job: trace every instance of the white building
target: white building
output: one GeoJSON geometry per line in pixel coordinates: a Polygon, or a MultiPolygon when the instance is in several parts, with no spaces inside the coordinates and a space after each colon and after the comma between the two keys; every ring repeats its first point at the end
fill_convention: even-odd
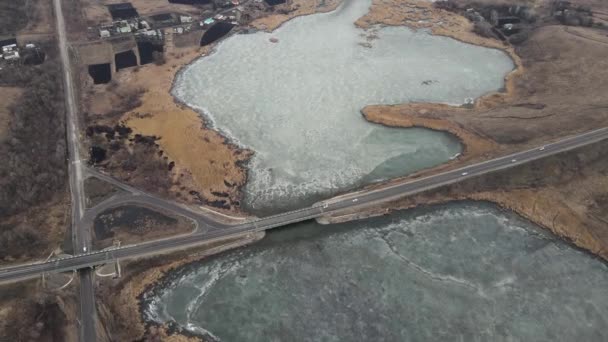
{"type": "Polygon", "coordinates": [[[18,51],[14,50],[6,52],[3,54],[3,58],[6,60],[15,60],[20,58],[18,51]]]}
{"type": "Polygon", "coordinates": [[[2,47],[2,51],[3,53],[7,53],[13,51],[13,50],[17,50],[17,45],[15,44],[11,44],[2,47]]]}
{"type": "Polygon", "coordinates": [[[147,30],[142,33],[147,36],[154,37],[158,36],[158,34],[156,30],[147,30]]]}
{"type": "Polygon", "coordinates": [[[100,29],[99,32],[100,37],[102,38],[106,38],[110,37],[110,31],[106,29],[100,29]]]}
{"type": "Polygon", "coordinates": [[[130,25],[127,21],[121,21],[117,23],[116,27],[117,33],[131,33],[132,31],[132,29],[130,25]]]}
{"type": "Polygon", "coordinates": [[[179,18],[181,23],[189,23],[193,21],[193,18],[190,16],[180,15],[180,17],[179,18]]]}

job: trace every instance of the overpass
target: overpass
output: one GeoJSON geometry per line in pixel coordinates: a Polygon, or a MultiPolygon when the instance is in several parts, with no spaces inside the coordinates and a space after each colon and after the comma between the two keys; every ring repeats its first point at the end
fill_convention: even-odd
{"type": "MultiPolygon", "coordinates": [[[[608,127],[569,137],[558,141],[534,148],[414,180],[345,196],[308,207],[246,222],[241,224],[229,226],[213,226],[201,221],[197,223],[205,225],[204,229],[199,229],[196,233],[158,240],[101,251],[96,251],[64,258],[14,266],[0,269],[0,282],[5,282],[37,277],[43,273],[68,271],[88,268],[112,262],[118,259],[126,259],[165,253],[236,235],[259,232],[315,218],[347,209],[363,207],[388,201],[434,189],[485,174],[509,168],[604,140],[608,138],[608,127]]],[[[138,198],[139,202],[145,203],[149,201],[155,206],[163,206],[167,203],[174,203],[146,195],[138,198]]],[[[188,216],[195,213],[188,208],[188,216]]],[[[182,205],[174,204],[178,206],[183,209],[182,205]]]]}

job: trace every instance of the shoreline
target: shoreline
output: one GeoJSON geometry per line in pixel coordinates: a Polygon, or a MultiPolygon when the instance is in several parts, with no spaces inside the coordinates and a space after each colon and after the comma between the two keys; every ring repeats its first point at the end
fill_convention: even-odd
{"type": "MultiPolygon", "coordinates": [[[[162,76],[170,79],[166,87],[157,85],[150,87],[142,96],[142,104],[124,114],[120,119],[136,133],[160,137],[158,143],[169,160],[175,162],[175,170],[171,177],[174,183],[170,191],[175,196],[188,204],[200,205],[215,211],[247,218],[255,215],[242,210],[241,203],[244,197],[243,189],[249,178],[248,164],[255,152],[240,143],[229,134],[215,127],[212,118],[203,110],[193,107],[182,101],[173,94],[178,78],[188,67],[202,58],[213,54],[224,40],[242,31],[242,29],[232,32],[210,45],[204,47],[194,46],[183,48],[169,46],[166,54],[179,57],[169,59],[160,69],[172,64],[172,68],[165,70],[158,70],[162,76]],[[197,149],[203,154],[213,154],[214,156],[195,158],[197,149]],[[149,90],[156,92],[154,100],[150,99],[149,90]],[[173,132],[167,132],[163,127],[172,127],[173,132]],[[143,117],[139,113],[149,114],[155,112],[148,117],[143,117]],[[161,113],[162,107],[172,106],[161,113]],[[227,198],[216,194],[229,194],[227,198]],[[181,127],[174,128],[177,122],[181,127]],[[180,192],[189,190],[189,194],[180,192]],[[218,149],[220,144],[225,148],[218,149]],[[190,154],[183,152],[189,150],[190,154]]],[[[297,17],[335,10],[342,1],[333,0],[321,7],[306,7],[301,4],[310,4],[302,0],[295,0],[289,5],[297,8],[286,14],[272,14],[254,20],[244,28],[258,30],[274,30],[285,22],[297,17]],[[265,29],[263,24],[274,21],[275,25],[265,29]]],[[[150,72],[150,66],[139,71],[137,77],[141,74],[150,72]]]]}
{"type": "Polygon", "coordinates": [[[106,284],[101,291],[100,297],[109,297],[102,308],[102,312],[107,312],[107,318],[111,323],[123,325],[118,331],[120,335],[120,340],[141,340],[152,331],[162,331],[165,338],[175,338],[180,342],[180,337],[190,338],[198,335],[184,334],[185,330],[175,326],[171,327],[170,321],[162,324],[147,319],[144,307],[147,303],[146,294],[161,284],[167,284],[173,279],[174,275],[187,269],[211,256],[242,247],[260,240],[266,235],[263,233],[247,234],[217,241],[190,251],[185,251],[151,258],[136,260],[125,265],[123,277],[113,284],[106,284]],[[119,321],[115,321],[115,317],[120,317],[119,321]]]}
{"type": "MultiPolygon", "coordinates": [[[[273,32],[288,22],[296,18],[322,13],[327,13],[336,10],[345,3],[343,0],[328,0],[321,8],[315,3],[314,7],[306,8],[299,12],[300,8],[297,9],[287,14],[273,14],[269,16],[256,19],[252,23],[248,24],[255,29],[269,33],[273,32]]],[[[295,0],[292,4],[293,6],[294,2],[296,6],[306,5],[310,2],[301,0],[295,0]]],[[[284,5],[282,4],[277,6],[284,5]]]]}
{"type": "MultiPolygon", "coordinates": [[[[364,107],[361,112],[365,119],[371,123],[386,125],[392,127],[421,127],[433,130],[446,132],[459,139],[463,147],[462,155],[453,161],[449,161],[427,170],[421,170],[415,174],[427,171],[434,171],[440,168],[450,167],[465,160],[482,154],[492,149],[496,143],[462,127],[453,122],[433,116],[433,110],[439,110],[446,107],[453,109],[458,107],[433,103],[407,103],[388,106],[381,106],[372,105],[364,107]],[[403,117],[385,116],[373,111],[376,107],[384,111],[387,107],[391,107],[401,111],[405,107],[411,108],[416,106],[418,110],[431,110],[430,117],[417,117],[413,115],[403,117]],[[470,152],[477,150],[477,154],[470,152]]],[[[474,105],[475,109],[492,107],[504,102],[516,93],[514,78],[524,73],[522,61],[510,46],[497,46],[501,42],[491,43],[480,43],[454,33],[432,29],[430,34],[445,36],[469,44],[498,49],[508,54],[514,63],[514,69],[505,76],[505,82],[504,91],[494,91],[477,98],[474,105]]],[[[145,290],[139,294],[142,295],[163,282],[169,282],[173,273],[185,272],[184,269],[201,261],[213,254],[209,254],[194,261],[187,261],[172,263],[172,267],[161,276],[147,283],[145,290]]],[[[175,82],[181,73],[190,65],[203,56],[198,55],[188,63],[180,67],[173,78],[170,89],[170,95],[174,100],[177,106],[184,106],[190,110],[196,112],[203,120],[205,129],[213,130],[231,143],[230,138],[220,131],[209,125],[207,116],[179,100],[173,94],[173,89],[175,82]]],[[[476,201],[483,201],[497,205],[500,209],[508,210],[542,227],[544,226],[535,220],[494,200],[470,199],[476,201]]],[[[145,320],[144,311],[145,299],[138,297],[140,317],[146,325],[146,330],[158,323],[145,320]]],[[[434,204],[442,204],[462,200],[457,198],[446,198],[434,204]]],[[[299,16],[293,16],[272,29],[261,29],[267,32],[271,32],[288,21],[299,16]]],[[[176,333],[180,335],[189,336],[184,329],[179,329],[176,333]]],[[[403,208],[395,209],[391,206],[391,211],[398,210],[407,210],[411,208],[403,208]]],[[[377,186],[380,184],[371,184],[362,188],[377,186]]],[[[248,171],[245,167],[245,181],[247,180],[248,171]]],[[[459,16],[451,12],[450,15],[459,16]]],[[[217,46],[213,45],[213,52],[217,46]]],[[[388,181],[400,180],[396,178],[388,181]]],[[[241,148],[238,144],[232,145],[241,148]]],[[[426,203],[421,205],[426,207],[426,203]]],[[[361,28],[365,28],[355,24],[361,28]]],[[[199,336],[195,334],[191,336],[199,336]]]]}
{"type": "MultiPolygon", "coordinates": [[[[476,98],[473,106],[475,110],[491,108],[515,96],[516,90],[514,79],[524,74],[525,70],[521,58],[515,51],[513,47],[499,40],[479,36],[472,31],[473,24],[467,19],[456,13],[447,11],[443,9],[435,8],[433,4],[423,0],[373,0],[369,12],[354,23],[357,27],[366,30],[376,25],[385,26],[404,26],[415,31],[420,29],[428,30],[431,35],[441,36],[453,39],[462,43],[498,50],[508,55],[514,64],[514,68],[504,77],[504,85],[503,90],[493,91],[476,98]],[[407,13],[401,13],[393,14],[393,17],[388,17],[383,11],[396,5],[413,5],[417,8],[424,8],[431,13],[430,18],[436,22],[426,21],[421,23],[422,20],[430,20],[424,14],[414,15],[407,13]]],[[[434,109],[438,106],[453,109],[459,107],[433,102],[412,102],[385,106],[390,107],[397,106],[405,109],[411,104],[428,106],[428,109],[434,109]]]]}
{"type": "MultiPolygon", "coordinates": [[[[471,23],[460,21],[460,25],[453,25],[451,29],[447,29],[443,26],[430,27],[431,34],[445,36],[466,43],[500,50],[509,55],[514,64],[514,69],[505,76],[504,91],[492,92],[479,97],[471,108],[457,107],[439,103],[426,103],[422,102],[393,105],[368,106],[362,109],[362,115],[368,121],[394,127],[419,127],[447,132],[458,137],[464,147],[462,155],[455,160],[447,162],[434,168],[419,171],[412,175],[387,181],[388,184],[419,176],[431,172],[443,171],[482,157],[496,156],[522,145],[500,143],[479,131],[466,120],[458,120],[459,116],[490,110],[510,102],[517,102],[521,97],[524,102],[526,98],[519,96],[516,81],[527,73],[522,60],[513,47],[500,41],[479,37],[471,32],[471,23]]],[[[473,200],[493,203],[522,217],[576,246],[601,259],[608,260],[608,252],[604,250],[600,241],[587,231],[556,224],[556,219],[559,215],[573,227],[585,224],[565,198],[544,200],[547,211],[556,211],[555,217],[550,218],[535,209],[538,201],[536,192],[545,193],[547,197],[558,196],[560,192],[553,186],[547,186],[537,189],[526,185],[523,189],[515,189],[484,191],[456,191],[440,198],[402,205],[398,201],[386,203],[384,208],[369,211],[365,214],[356,215],[355,219],[384,214],[392,209],[410,209],[421,205],[442,203],[460,200],[473,200]]],[[[384,17],[375,16],[373,7],[366,16],[357,22],[358,27],[370,27],[370,25],[402,25],[402,23],[388,20],[384,17]]],[[[425,5],[433,14],[441,17],[449,12],[425,5]]],[[[429,27],[405,24],[413,29],[422,28],[429,29],[429,27]]],[[[331,216],[322,220],[333,221],[331,216]]],[[[411,1],[395,0],[401,3],[411,1]]],[[[374,0],[376,4],[384,0],[374,0]]],[[[374,189],[373,185],[365,189],[374,189]]],[[[340,222],[350,218],[341,218],[340,222]]],[[[407,198],[401,201],[407,203],[407,198]]],[[[425,197],[421,195],[414,198],[425,197]]]]}
{"type": "MultiPolygon", "coordinates": [[[[244,175],[244,180],[238,187],[238,201],[242,202],[244,198],[244,189],[250,176],[249,164],[254,157],[256,152],[241,143],[229,132],[224,131],[216,126],[212,116],[205,109],[190,105],[179,99],[175,92],[178,79],[186,69],[202,58],[210,56],[217,52],[224,40],[234,34],[239,34],[238,30],[224,37],[209,47],[204,54],[196,57],[180,67],[172,81],[169,93],[177,105],[197,113],[203,122],[204,128],[214,131],[227,140],[225,144],[236,150],[246,151],[247,157],[237,163],[244,175]]],[[[371,115],[366,111],[372,107],[382,107],[377,105],[368,105],[361,110],[365,119],[370,122],[385,125],[389,127],[418,127],[450,134],[460,142],[463,148],[463,153],[456,160],[449,160],[430,169],[442,168],[467,158],[470,151],[476,149],[471,147],[474,141],[476,145],[482,145],[481,137],[472,133],[467,133],[466,129],[450,129],[449,125],[442,125],[439,120],[435,120],[432,124],[430,119],[426,121],[412,117],[410,120],[416,122],[405,125],[393,124],[388,119],[380,117],[376,114],[374,119],[370,119],[371,115]]],[[[435,29],[430,34],[443,36],[454,39],[462,43],[500,50],[506,53],[513,63],[514,67],[505,77],[505,91],[491,91],[475,99],[477,104],[486,98],[499,95],[510,94],[512,87],[506,82],[522,69],[519,58],[510,47],[503,45],[498,41],[485,38],[477,39],[466,39],[457,35],[445,33],[437,33],[435,29]]],[[[313,13],[307,13],[299,15],[290,15],[283,21],[270,27],[258,24],[257,21],[264,21],[267,17],[258,19],[249,25],[257,31],[272,32],[293,19],[318,13],[325,13],[337,10],[345,4],[343,1],[337,1],[313,13]]],[[[406,103],[394,105],[384,106],[385,107],[400,107],[414,105],[420,105],[432,107],[439,106],[441,104],[429,103],[406,103]]],[[[234,212],[247,217],[256,215],[240,205],[239,210],[234,212]]],[[[355,26],[365,31],[370,27],[360,24],[361,19],[369,15],[369,12],[354,22],[355,26]]],[[[398,181],[412,175],[404,175],[386,181],[398,181]]],[[[359,190],[372,186],[378,186],[378,182],[360,186],[359,190]]],[[[418,0],[406,0],[405,3],[418,3],[418,0]]],[[[486,146],[480,149],[484,152],[492,148],[486,146]]],[[[449,12],[450,16],[459,17],[459,15],[449,12]]],[[[416,26],[405,25],[409,28],[415,30],[416,26]]],[[[381,22],[373,23],[388,26],[381,22]]],[[[454,106],[444,105],[451,108],[458,108],[454,106]]],[[[370,10],[375,6],[373,1],[370,10]]],[[[479,38],[476,34],[473,38],[479,38]]]]}
{"type": "MultiPolygon", "coordinates": [[[[571,248],[596,261],[608,267],[608,259],[600,256],[585,248],[578,245],[571,239],[556,234],[550,229],[542,225],[535,222],[528,217],[519,213],[514,209],[506,207],[502,204],[491,200],[471,198],[459,198],[438,200],[437,202],[432,202],[417,204],[410,207],[391,209],[391,214],[403,213],[407,211],[416,210],[421,210],[423,214],[435,211],[450,205],[460,205],[487,206],[491,207],[499,213],[503,213],[506,215],[513,215],[522,220],[527,222],[531,227],[524,229],[531,234],[543,234],[558,243],[562,243],[569,248],[571,248]]],[[[139,309],[147,329],[152,326],[157,325],[168,326],[172,332],[190,338],[203,338],[208,337],[208,335],[191,330],[173,320],[167,321],[162,324],[156,321],[150,319],[146,319],[145,306],[154,301],[155,297],[174,282],[206,262],[215,257],[221,257],[222,253],[242,247],[246,247],[246,245],[226,249],[213,254],[210,254],[203,258],[184,263],[168,271],[154,283],[148,284],[145,291],[138,297],[139,303],[139,309]],[[144,298],[144,294],[150,295],[144,298]]],[[[366,215],[365,217],[332,222],[337,223],[349,222],[355,220],[363,220],[375,217],[366,215]]]]}
{"type": "MultiPolygon", "coordinates": [[[[522,200],[522,198],[513,199],[509,194],[505,192],[501,193],[496,191],[486,191],[478,193],[436,194],[429,195],[421,193],[412,197],[399,200],[387,204],[386,208],[381,208],[369,207],[360,212],[354,213],[346,213],[339,216],[325,216],[318,219],[319,224],[327,225],[350,222],[365,219],[390,215],[396,212],[418,209],[422,209],[451,203],[466,202],[485,203],[494,205],[501,210],[512,213],[528,221],[546,231],[557,239],[563,241],[569,245],[569,247],[574,248],[600,261],[608,266],[608,252],[599,247],[595,249],[591,246],[586,246],[580,242],[580,238],[565,234],[557,227],[552,227],[552,225],[527,211],[523,209],[529,205],[525,200],[517,203],[517,199],[522,200]],[[423,200],[418,198],[423,196],[423,200]]],[[[530,189],[522,189],[519,195],[524,197],[530,189]]]]}
{"type": "MultiPolygon", "coordinates": [[[[438,118],[412,115],[386,115],[387,112],[399,111],[401,105],[372,105],[364,107],[361,111],[361,114],[365,120],[371,123],[383,125],[387,127],[410,128],[422,128],[438,132],[446,133],[458,140],[462,147],[462,151],[458,157],[431,168],[417,171],[412,174],[387,180],[386,182],[392,182],[411,177],[420,173],[447,167],[452,164],[464,162],[484,154],[496,148],[497,144],[491,140],[485,139],[474,132],[469,131],[456,123],[438,118]]],[[[421,107],[427,108],[432,104],[420,103],[421,107]]],[[[418,103],[410,103],[410,105],[418,105],[418,103]]],[[[459,106],[453,109],[458,111],[459,106]]]]}
{"type": "Polygon", "coordinates": [[[175,48],[169,53],[176,57],[163,65],[142,68],[134,77],[154,79],[160,72],[162,79],[153,83],[142,96],[141,105],[124,114],[121,119],[135,133],[159,137],[158,144],[169,161],[175,162],[175,167],[171,174],[173,184],[170,190],[173,196],[189,204],[203,205],[214,211],[227,212],[231,214],[243,215],[239,208],[240,188],[247,179],[243,169],[239,164],[249,159],[252,152],[234,144],[219,132],[209,127],[208,121],[198,113],[171,94],[175,80],[184,67],[194,62],[210,49],[203,47],[181,48],[175,48]],[[229,207],[214,205],[218,201],[229,207]],[[214,192],[226,194],[218,197],[214,192]]]}
{"type": "MultiPolygon", "coordinates": [[[[237,196],[236,200],[241,201],[243,198],[243,187],[245,187],[249,178],[249,170],[247,166],[255,154],[255,152],[246,146],[240,144],[229,134],[217,128],[212,118],[203,110],[190,105],[183,101],[174,94],[174,90],[176,86],[176,82],[189,67],[201,59],[209,56],[216,52],[222,42],[233,34],[238,34],[238,32],[234,32],[223,37],[218,41],[209,46],[209,49],[179,68],[173,77],[169,90],[169,95],[178,107],[184,108],[196,112],[202,123],[202,129],[213,131],[217,133],[226,140],[223,144],[236,151],[246,154],[245,158],[234,162],[242,171],[244,175],[243,183],[237,186],[237,196]]],[[[235,214],[243,218],[255,217],[251,214],[241,210],[240,205],[238,210],[228,210],[228,214],[235,214]]],[[[215,211],[220,209],[219,213],[222,213],[221,208],[218,208],[204,204],[199,204],[207,209],[215,211]]]]}

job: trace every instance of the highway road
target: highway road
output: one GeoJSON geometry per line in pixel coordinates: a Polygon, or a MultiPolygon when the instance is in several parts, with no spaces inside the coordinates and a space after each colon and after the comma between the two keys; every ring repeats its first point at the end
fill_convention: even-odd
{"type": "MultiPolygon", "coordinates": [[[[53,4],[56,18],[56,25],[60,55],[64,77],[64,92],[66,108],[66,131],[69,159],[69,164],[68,168],[71,197],[71,207],[72,215],[71,224],[73,248],[77,254],[85,247],[90,251],[91,243],[91,236],[87,230],[80,232],[80,222],[84,214],[85,202],[83,183],[83,177],[79,150],[80,134],[77,102],[74,93],[74,87],[70,63],[66,28],[62,8],[61,0],[54,0],[53,4]]],[[[80,283],[80,341],[94,342],[96,340],[95,325],[96,313],[92,274],[91,269],[84,269],[79,272],[80,283]]]]}
{"type": "Polygon", "coordinates": [[[118,194],[107,199],[87,210],[84,216],[81,220],[80,224],[88,227],[92,226],[93,221],[98,214],[110,208],[126,204],[136,204],[147,205],[158,208],[162,208],[173,213],[189,218],[195,222],[199,228],[220,228],[230,226],[224,223],[216,221],[201,213],[183,204],[160,198],[158,196],[150,194],[127,185],[112,177],[91,168],[83,168],[85,174],[96,177],[121,189],[130,194],[118,194]]]}
{"type": "Polygon", "coordinates": [[[263,231],[322,216],[331,213],[354,208],[367,206],[419,193],[488,173],[509,168],[597,142],[608,138],[608,128],[603,128],[567,138],[542,146],[463,167],[410,181],[370,191],[344,196],[301,209],[254,220],[241,224],[219,228],[211,227],[207,230],[201,230],[196,233],[133,245],[128,245],[105,251],[97,251],[65,258],[0,269],[0,282],[36,277],[44,272],[61,272],[92,267],[110,262],[117,259],[124,259],[164,253],[197,245],[207,242],[240,234],[263,231]]]}
{"type": "Polygon", "coordinates": [[[79,337],[81,341],[91,342],[96,340],[96,310],[92,267],[117,260],[159,254],[198,245],[202,243],[241,234],[262,231],[318,217],[333,212],[371,205],[436,188],[488,173],[511,167],[608,138],[608,128],[596,130],[525,151],[426,177],[373,190],[350,194],[309,207],[255,220],[251,220],[239,225],[227,225],[214,221],[184,205],[162,199],[124,184],[95,170],[86,168],[81,164],[79,142],[79,118],[70,63],[67,36],[61,0],[53,0],[60,54],[64,75],[64,87],[66,107],[67,137],[69,160],[69,179],[72,202],[72,241],[75,254],[82,253],[71,257],[16,266],[0,269],[0,283],[36,277],[43,273],[79,270],[80,320],[79,337]],[[164,209],[191,219],[197,224],[196,233],[102,251],[92,251],[92,229],[94,217],[105,209],[130,203],[148,205],[164,209]],[[126,191],[129,195],[115,196],[86,211],[83,180],[86,175],[97,177],[126,191]]]}

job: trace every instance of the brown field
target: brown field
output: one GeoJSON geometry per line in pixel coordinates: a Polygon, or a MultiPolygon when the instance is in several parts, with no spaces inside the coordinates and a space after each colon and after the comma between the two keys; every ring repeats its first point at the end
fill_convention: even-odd
{"type": "Polygon", "coordinates": [[[200,341],[200,338],[189,338],[180,334],[168,333],[165,326],[146,326],[142,319],[139,307],[140,297],[149,287],[165,277],[173,270],[191,263],[195,263],[210,255],[249,244],[262,239],[265,233],[257,233],[252,235],[243,235],[208,243],[202,247],[185,251],[176,251],[170,255],[166,255],[128,262],[123,268],[124,272],[122,278],[115,280],[107,280],[100,284],[97,290],[100,316],[105,323],[108,330],[112,332],[116,339],[122,341],[134,341],[143,339],[154,341],[153,337],[160,336],[162,341],[200,341]]]}
{"type": "Polygon", "coordinates": [[[407,104],[393,107],[385,111],[380,107],[373,107],[376,116],[383,116],[405,118],[410,116],[446,120],[502,146],[504,150],[520,149],[564,136],[608,125],[608,117],[604,114],[608,104],[605,96],[608,61],[604,57],[608,51],[608,37],[591,28],[573,28],[555,25],[543,27],[535,31],[527,42],[517,49],[526,71],[513,78],[513,92],[508,99],[497,102],[491,96],[481,99],[472,110],[439,105],[407,104]]]}
{"type": "Polygon", "coordinates": [[[101,23],[110,23],[112,19],[106,5],[127,2],[131,3],[141,16],[148,16],[156,14],[169,12],[176,13],[180,13],[192,15],[200,15],[201,10],[194,6],[178,4],[172,4],[165,0],[133,0],[129,1],[117,0],[103,0],[99,1],[93,0],[81,0],[85,18],[89,25],[97,25],[101,23]]]}
{"type": "Polygon", "coordinates": [[[27,13],[28,19],[28,25],[18,33],[21,35],[44,34],[51,34],[55,32],[52,1],[44,0],[33,0],[33,10],[27,13]]]}
{"type": "Polygon", "coordinates": [[[108,209],[102,212],[95,218],[94,225],[95,238],[93,243],[96,249],[101,249],[109,247],[118,241],[122,244],[135,244],[151,240],[159,239],[178,235],[191,233],[196,228],[194,222],[186,218],[143,206],[126,205],[108,209]]]}
{"type": "Polygon", "coordinates": [[[253,21],[250,25],[251,26],[261,30],[272,31],[285,22],[293,18],[314,13],[328,12],[334,10],[341,2],[341,0],[329,0],[325,1],[321,0],[292,0],[283,4],[275,6],[274,11],[275,9],[276,14],[261,17],[253,21]]]}
{"type": "MultiPolygon", "coordinates": [[[[251,152],[237,148],[229,143],[225,138],[215,131],[206,127],[204,121],[199,114],[189,108],[176,103],[170,92],[175,74],[184,66],[200,56],[210,52],[209,48],[197,48],[200,33],[195,32],[191,34],[179,36],[168,34],[165,57],[167,61],[164,65],[151,64],[116,73],[112,82],[106,85],[93,85],[88,75],[83,74],[83,81],[88,84],[86,92],[83,97],[83,111],[87,113],[88,123],[115,124],[120,120],[133,129],[133,134],[159,137],[158,146],[167,160],[176,163],[171,175],[174,186],[170,189],[175,196],[190,203],[209,204],[217,209],[239,212],[240,188],[246,181],[246,171],[240,164],[248,160],[251,152]],[[126,112],[119,120],[118,114],[126,112]],[[214,205],[218,201],[225,204],[214,205]],[[135,107],[128,105],[138,103],[135,107]]],[[[337,1],[329,2],[319,9],[316,4],[297,1],[288,4],[287,14],[277,14],[254,20],[251,26],[260,27],[277,26],[284,21],[296,16],[312,13],[316,10],[325,11],[335,8],[337,1]]],[[[109,62],[112,57],[108,42],[80,46],[79,56],[82,64],[109,62]]],[[[162,2],[145,2],[145,11],[158,12],[162,2]]],[[[134,0],[133,5],[143,14],[138,2],[134,0]]],[[[85,12],[92,6],[85,2],[85,12]]],[[[179,11],[179,7],[170,6],[173,11],[179,11]]]]}
{"type": "Polygon", "coordinates": [[[30,280],[19,283],[0,285],[0,341],[25,341],[48,342],[62,341],[71,342],[78,341],[77,313],[78,309],[74,287],[59,291],[54,291],[43,287],[41,280],[30,280]]]}
{"type": "MultiPolygon", "coordinates": [[[[168,62],[162,65],[151,64],[114,73],[114,81],[106,85],[93,85],[88,75],[84,76],[85,82],[89,83],[88,89],[83,99],[83,110],[88,113],[87,120],[92,123],[115,125],[119,120],[133,129],[133,134],[159,137],[158,146],[167,160],[175,163],[175,167],[172,171],[173,193],[183,200],[189,201],[194,200],[189,191],[196,191],[206,201],[227,200],[232,210],[238,210],[239,188],[245,182],[245,171],[237,164],[248,159],[249,152],[240,150],[230,144],[218,133],[204,126],[204,120],[193,110],[175,102],[170,92],[174,76],[179,69],[208,50],[196,47],[177,48],[172,45],[173,38],[169,36],[166,57],[168,62]],[[212,192],[229,194],[229,198],[215,196],[212,192]]],[[[84,51],[92,57],[82,57],[83,61],[96,59],[94,49],[90,53],[84,51]]]]}
{"type": "MultiPolygon", "coordinates": [[[[606,90],[608,75],[608,61],[604,56],[608,55],[608,32],[600,29],[557,25],[549,23],[533,31],[528,40],[513,50],[497,45],[511,54],[517,52],[519,68],[507,77],[505,91],[485,96],[477,100],[473,109],[429,103],[414,103],[392,106],[368,106],[362,110],[364,117],[373,122],[402,127],[418,126],[450,132],[459,137],[465,146],[465,151],[459,159],[430,170],[424,170],[413,176],[418,176],[538,145],[566,136],[608,125],[606,90]]],[[[605,215],[608,195],[606,155],[606,142],[525,165],[515,169],[492,174],[391,203],[364,212],[354,213],[331,219],[339,221],[386,213],[392,208],[405,208],[460,199],[486,200],[512,210],[581,247],[608,260],[608,221],[605,215]]],[[[449,27],[429,26],[435,34],[443,34],[468,42],[488,46],[486,38],[475,42],[459,32],[471,29],[443,16],[448,12],[430,9],[423,15],[431,22],[437,19],[449,27]]],[[[357,22],[399,24],[410,12],[389,11],[373,6],[369,15],[357,22]]],[[[374,4],[390,3],[389,8],[393,8],[394,0],[376,0],[374,4]]],[[[417,20],[413,17],[406,20],[417,20]]]]}
{"type": "Polygon", "coordinates": [[[216,198],[211,192],[222,192],[230,194],[233,203],[238,201],[238,188],[245,183],[245,171],[237,164],[248,159],[249,152],[240,150],[229,144],[225,138],[215,131],[204,127],[204,120],[193,110],[175,102],[170,92],[174,76],[179,66],[184,65],[203,52],[198,49],[176,49],[169,53],[169,62],[161,66],[154,65],[146,66],[136,73],[131,73],[129,83],[133,85],[138,84],[147,89],[141,99],[142,105],[132,110],[124,116],[125,123],[137,133],[160,137],[159,146],[176,165],[175,174],[182,184],[187,184],[208,199],[216,198]]]}
{"type": "Polygon", "coordinates": [[[31,208],[27,211],[14,215],[0,219],[0,230],[7,230],[9,226],[16,237],[8,246],[2,249],[1,253],[0,264],[13,264],[46,258],[53,251],[60,249],[65,237],[66,229],[69,225],[70,219],[69,201],[67,197],[67,193],[60,193],[45,203],[31,208]],[[27,238],[28,234],[32,234],[36,236],[35,240],[27,238]]]}
{"type": "Polygon", "coordinates": [[[378,207],[344,213],[337,217],[325,218],[324,222],[345,221],[358,218],[386,214],[396,209],[404,209],[456,200],[490,201],[515,212],[581,248],[608,260],[608,177],[608,142],[604,141],[590,146],[540,160],[510,169],[489,174],[385,204],[378,207]]]}
{"type": "Polygon", "coordinates": [[[0,104],[0,142],[4,140],[6,136],[7,131],[10,120],[10,107],[18,98],[22,94],[23,90],[17,87],[0,87],[0,96],[3,100],[0,104]]]}
{"type": "MultiPolygon", "coordinates": [[[[502,49],[512,57],[518,67],[506,79],[505,92],[488,95],[477,101],[474,108],[469,109],[422,103],[393,106],[368,106],[362,112],[368,120],[388,125],[405,127],[418,126],[447,131],[459,137],[466,146],[464,155],[457,160],[425,173],[492,156],[607,124],[605,90],[607,76],[605,32],[586,28],[566,28],[562,26],[547,26],[536,30],[529,40],[516,49],[495,40],[479,37],[471,32],[472,25],[462,17],[445,11],[433,9],[428,2],[412,0],[375,0],[370,13],[357,21],[357,26],[366,27],[378,23],[431,29],[432,33],[452,37],[469,43],[502,49]],[[414,16],[412,9],[421,10],[414,16]]],[[[354,214],[358,217],[385,213],[392,208],[404,208],[459,199],[487,200],[511,209],[582,247],[607,259],[608,235],[606,228],[608,207],[607,190],[606,144],[597,144],[587,149],[541,161],[502,173],[492,174],[451,187],[413,197],[354,214]]],[[[221,186],[227,181],[244,184],[244,171],[237,163],[240,151],[229,146],[219,134],[205,127],[197,113],[176,103],[169,92],[176,71],[206,51],[195,48],[170,49],[166,64],[145,66],[134,72],[120,73],[118,81],[122,88],[145,88],[140,106],[128,112],[122,119],[136,132],[160,137],[159,146],[176,164],[175,178],[185,174],[192,187],[199,190],[206,196],[213,190],[229,190],[221,186]]],[[[134,263],[128,276],[99,290],[107,327],[126,340],[154,335],[167,335],[163,327],[146,330],[138,313],[138,297],[147,287],[190,258],[174,262],[179,259],[134,263]]],[[[305,10],[258,19],[251,25],[261,29],[271,30],[298,13],[302,15],[317,10],[316,4],[308,3],[299,8],[305,10]]],[[[107,99],[105,104],[96,104],[101,119],[113,101],[107,99]]],[[[105,88],[96,86],[94,94],[101,95],[105,88]]]]}

